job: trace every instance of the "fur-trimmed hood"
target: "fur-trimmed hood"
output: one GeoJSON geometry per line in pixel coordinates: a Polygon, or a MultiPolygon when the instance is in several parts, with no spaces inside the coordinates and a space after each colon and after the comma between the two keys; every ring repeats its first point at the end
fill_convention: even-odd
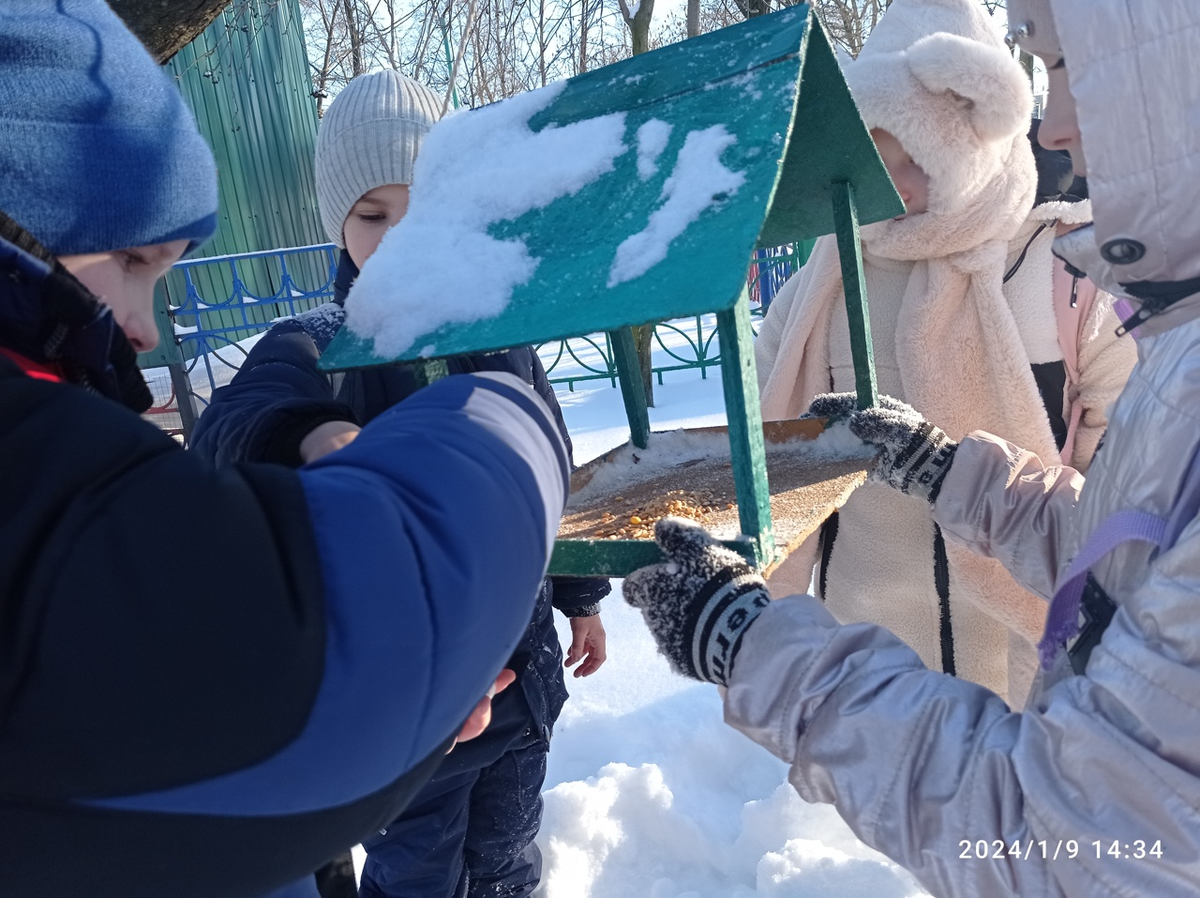
{"type": "Polygon", "coordinates": [[[1031,88],[1023,70],[1005,49],[1003,42],[975,0],[896,0],[867,40],[858,58],[845,66],[845,76],[867,127],[888,130],[930,177],[929,210],[935,213],[954,213],[968,206],[1010,162],[1015,140],[1024,140],[1032,112],[1031,88]]]}

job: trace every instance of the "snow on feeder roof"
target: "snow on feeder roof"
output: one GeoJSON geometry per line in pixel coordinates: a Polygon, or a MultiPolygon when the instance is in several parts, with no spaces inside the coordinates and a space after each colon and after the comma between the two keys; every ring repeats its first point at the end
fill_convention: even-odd
{"type": "MultiPolygon", "coordinates": [[[[347,301],[347,323],[320,360],[328,371],[409,362],[606,332],[612,337],[634,445],[645,448],[650,436],[645,397],[637,375],[629,326],[717,312],[732,470],[743,537],[730,542],[764,568],[776,560],[746,294],[746,274],[753,250],[838,233],[862,405],[876,401],[857,225],[903,214],[904,209],[858,113],[822,27],[806,5],[800,5],[638,56],[486,107],[449,116],[432,129],[418,158],[407,216],[389,232],[363,269],[347,301]]],[[[606,546],[602,555],[575,546],[565,567],[552,561],[552,572],[622,575],[648,559],[645,545],[627,555],[606,546]]]]}

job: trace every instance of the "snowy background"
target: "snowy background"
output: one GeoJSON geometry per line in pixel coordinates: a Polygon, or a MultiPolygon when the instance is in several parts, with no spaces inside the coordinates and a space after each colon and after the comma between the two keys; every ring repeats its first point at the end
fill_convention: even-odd
{"type": "MultiPolygon", "coordinates": [[[[545,860],[539,898],[780,898],[903,898],[926,895],[909,874],[857,840],[831,807],[805,805],[786,782],[786,765],[724,724],[716,687],[675,676],[658,653],[637,612],[623,602],[618,581],[601,607],[608,638],[608,662],[588,679],[567,678],[570,697],[555,729],[544,792],[545,816],[538,841],[545,860]]],[[[600,380],[558,392],[579,465],[628,439],[628,428],[619,390],[600,380]]],[[[650,413],[653,430],[720,424],[725,422],[719,369],[710,369],[707,380],[696,371],[667,372],[650,413]]],[[[556,614],[562,644],[570,644],[569,625],[556,614]]]]}

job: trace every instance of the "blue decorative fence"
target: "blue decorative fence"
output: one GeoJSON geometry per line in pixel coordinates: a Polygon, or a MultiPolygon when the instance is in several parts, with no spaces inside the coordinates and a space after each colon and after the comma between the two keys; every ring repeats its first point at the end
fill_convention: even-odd
{"type": "MultiPolygon", "coordinates": [[[[148,415],[166,430],[185,438],[214,389],[228,382],[240,366],[254,337],[266,331],[272,322],[332,300],[338,255],[333,243],[196,259],[178,263],[165,283],[175,336],[185,362],[145,372],[157,399],[148,415]]],[[[715,316],[709,315],[656,324],[652,350],[654,375],[660,385],[667,372],[696,369],[706,378],[708,368],[720,365],[715,316]]],[[[538,345],[538,349],[551,381],[573,391],[577,383],[604,380],[617,387],[617,375],[612,347],[606,333],[538,345]]],[[[761,316],[784,281],[807,260],[812,243],[757,251],[749,269],[748,282],[752,311],[761,316]]]]}
{"type": "Polygon", "coordinates": [[[166,294],[172,315],[176,340],[190,368],[202,361],[210,390],[229,379],[221,367],[236,370],[245,354],[241,342],[265,331],[273,321],[308,309],[332,299],[337,265],[336,247],[331,243],[311,246],[201,258],[177,263],[166,283],[166,294]]]}

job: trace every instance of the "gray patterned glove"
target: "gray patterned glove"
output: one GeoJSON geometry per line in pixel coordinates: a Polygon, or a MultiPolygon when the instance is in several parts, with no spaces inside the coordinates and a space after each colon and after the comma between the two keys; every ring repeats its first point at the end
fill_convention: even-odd
{"type": "Polygon", "coordinates": [[[880,447],[881,452],[869,475],[871,481],[891,486],[905,493],[926,499],[931,505],[935,502],[958,445],[939,428],[925,420],[919,412],[902,402],[886,396],[880,396],[880,406],[862,410],[858,409],[856,395],[851,393],[817,395],[803,417],[821,417],[833,420],[847,419],[851,432],[864,441],[880,447]]]}
{"type": "Polygon", "coordinates": [[[720,545],[703,527],[685,518],[669,517],[658,521],[655,530],[656,540],[669,561],[635,570],[624,580],[623,593],[628,604],[640,609],[660,651],[678,673],[701,680],[726,685],[744,632],[770,600],[764,580],[740,555],[720,545]]]}

